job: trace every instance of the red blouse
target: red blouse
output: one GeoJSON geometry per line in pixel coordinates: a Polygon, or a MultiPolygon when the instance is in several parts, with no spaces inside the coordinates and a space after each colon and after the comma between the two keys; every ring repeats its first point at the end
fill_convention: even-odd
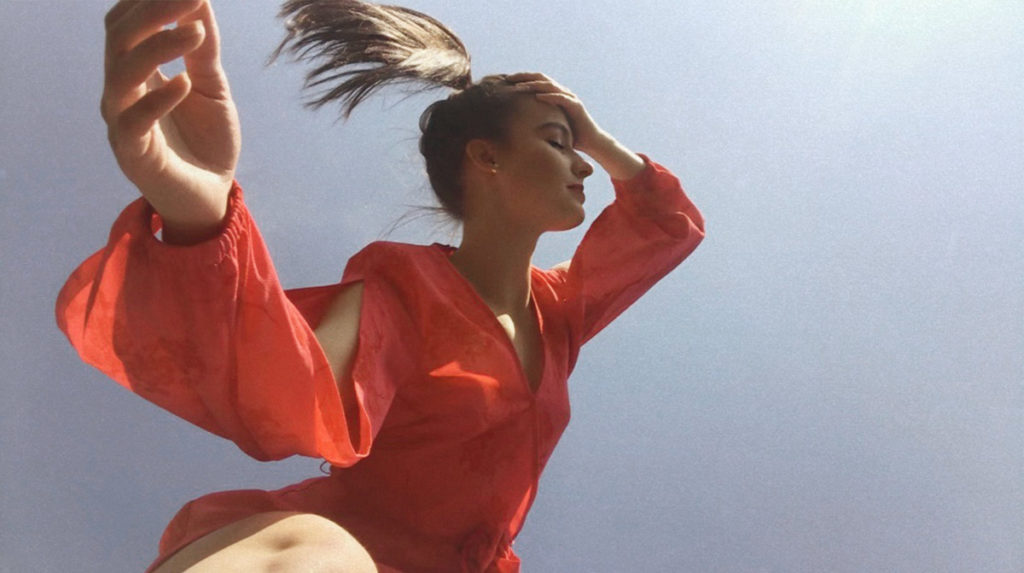
{"type": "Polygon", "coordinates": [[[154,238],[160,219],[141,197],[126,208],[114,224],[106,247],[90,257],[70,276],[57,301],[57,322],[83,359],[144,398],[209,431],[234,441],[243,451],[260,460],[280,459],[296,454],[325,458],[332,472],[277,491],[243,490],[210,494],[186,504],[168,526],[152,569],[185,545],[218,528],[261,511],[292,510],[320,514],[343,526],[363,544],[382,570],[518,572],[519,560],[511,548],[534,498],[538,479],[570,417],[566,381],[584,344],[691,253],[704,236],[703,219],[669,171],[645,158],[646,169],[630,181],[614,181],[615,199],[592,224],[567,267],[531,268],[531,293],[543,340],[543,373],[536,393],[531,390],[511,341],[489,307],[448,260],[453,246],[373,242],[350,259],[339,284],[284,291],[237,184],[231,192],[227,225],[219,236],[196,246],[171,246],[154,238]],[[337,385],[313,331],[341,286],[360,280],[364,286],[357,348],[351,375],[337,385]]]}

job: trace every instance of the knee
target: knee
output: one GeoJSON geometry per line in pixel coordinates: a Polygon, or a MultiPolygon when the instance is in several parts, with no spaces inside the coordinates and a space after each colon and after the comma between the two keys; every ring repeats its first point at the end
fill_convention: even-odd
{"type": "Polygon", "coordinates": [[[267,573],[376,573],[377,569],[369,553],[355,537],[342,527],[323,517],[311,514],[298,514],[286,518],[279,523],[281,527],[271,546],[272,555],[268,561],[267,573]]]}

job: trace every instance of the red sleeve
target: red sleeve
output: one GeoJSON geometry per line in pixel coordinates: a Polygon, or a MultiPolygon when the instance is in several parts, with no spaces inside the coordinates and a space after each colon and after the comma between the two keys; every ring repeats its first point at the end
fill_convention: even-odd
{"type": "Polygon", "coordinates": [[[565,306],[576,348],[587,342],[680,263],[694,250],[704,237],[704,221],[702,215],[685,194],[677,178],[664,167],[641,155],[645,162],[645,169],[629,181],[612,180],[616,198],[592,223],[568,265],[560,265],[546,272],[552,285],[565,306]]]}
{"type": "MultiPolygon", "coordinates": [[[[113,226],[107,246],[87,259],[70,277],[57,298],[56,321],[83,359],[142,397],[211,432],[234,441],[245,452],[260,460],[280,459],[295,454],[325,458],[334,465],[347,466],[366,456],[393,398],[400,377],[383,371],[379,354],[400,353],[400,340],[386,337],[390,326],[383,323],[396,317],[392,291],[358,265],[351,265],[343,282],[365,281],[358,348],[352,375],[337,385],[308,321],[283,291],[268,253],[236,183],[231,192],[227,225],[217,237],[195,246],[172,246],[155,239],[161,221],[143,198],[127,206],[113,226]]],[[[305,290],[297,296],[319,299],[310,303],[322,314],[331,293],[305,290]]]]}

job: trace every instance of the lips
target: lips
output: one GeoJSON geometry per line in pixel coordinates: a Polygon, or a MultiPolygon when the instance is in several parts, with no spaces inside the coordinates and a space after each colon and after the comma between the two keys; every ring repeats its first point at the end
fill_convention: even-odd
{"type": "Polygon", "coordinates": [[[584,186],[580,184],[573,184],[567,186],[570,190],[576,192],[580,195],[581,199],[585,199],[584,186]]]}

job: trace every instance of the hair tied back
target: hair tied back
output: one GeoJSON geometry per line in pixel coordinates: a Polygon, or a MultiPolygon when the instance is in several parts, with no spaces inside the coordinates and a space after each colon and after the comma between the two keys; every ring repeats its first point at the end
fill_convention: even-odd
{"type": "Polygon", "coordinates": [[[414,93],[442,87],[463,90],[472,85],[469,54],[461,40],[439,21],[423,13],[402,7],[380,5],[354,0],[287,0],[278,16],[285,20],[287,35],[269,59],[272,63],[283,53],[289,53],[297,60],[315,63],[316,67],[306,74],[304,88],[322,90],[306,103],[314,109],[337,100],[346,119],[360,102],[388,83],[404,83],[414,93]]]}

